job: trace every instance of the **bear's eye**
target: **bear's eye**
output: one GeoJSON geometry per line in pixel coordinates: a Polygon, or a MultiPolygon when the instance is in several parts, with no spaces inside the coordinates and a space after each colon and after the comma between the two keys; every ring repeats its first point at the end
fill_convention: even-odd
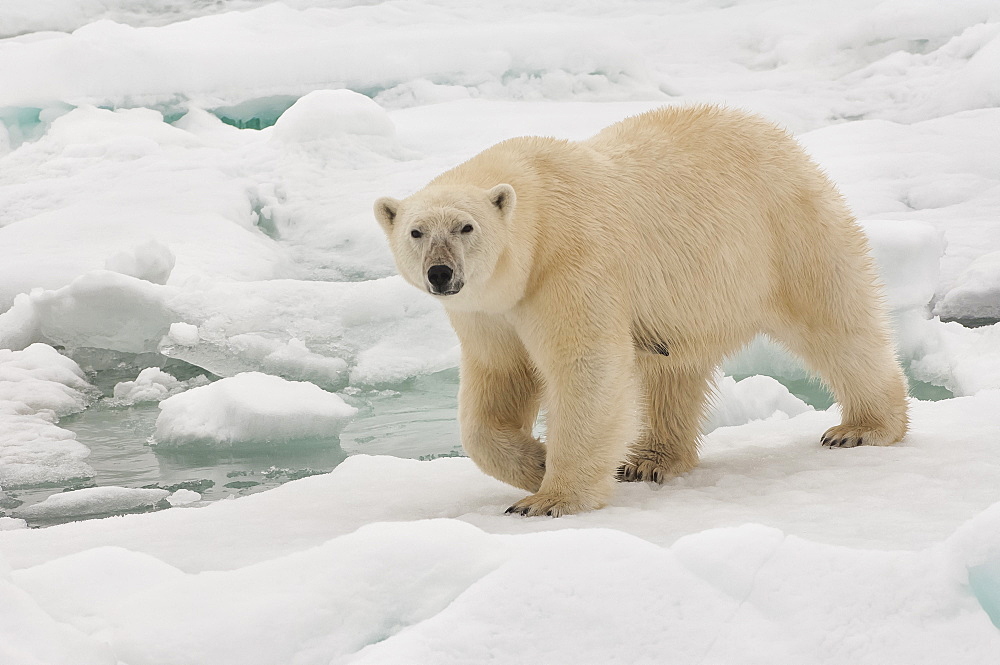
{"type": "Polygon", "coordinates": [[[461,229],[461,233],[465,234],[470,233],[473,231],[473,227],[471,224],[467,224],[461,229]]]}
{"type": "Polygon", "coordinates": [[[414,229],[412,229],[410,235],[414,238],[419,238],[423,235],[421,231],[414,229]]]}

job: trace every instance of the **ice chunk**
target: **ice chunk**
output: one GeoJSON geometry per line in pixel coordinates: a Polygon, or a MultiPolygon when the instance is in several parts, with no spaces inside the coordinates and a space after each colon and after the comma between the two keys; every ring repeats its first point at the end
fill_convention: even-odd
{"type": "Polygon", "coordinates": [[[198,326],[183,322],[176,322],[171,325],[167,337],[167,343],[176,344],[183,346],[193,346],[199,343],[199,335],[198,326]]]}
{"type": "Polygon", "coordinates": [[[173,506],[188,505],[197,502],[201,500],[201,494],[194,491],[182,488],[175,491],[165,499],[173,506]]]}
{"type": "Polygon", "coordinates": [[[29,519],[44,519],[73,516],[74,517],[122,513],[144,508],[150,508],[170,495],[169,491],[161,489],[140,489],[111,486],[88,488],[54,494],[40,502],[15,511],[18,517],[29,519]]]}
{"type": "Polygon", "coordinates": [[[166,305],[166,298],[172,292],[167,288],[112,271],[94,271],[81,276],[65,287],[51,291],[36,291],[26,298],[19,299],[14,309],[0,316],[0,334],[7,334],[0,342],[7,345],[39,340],[31,339],[24,328],[17,328],[19,322],[46,341],[72,348],[91,347],[138,353],[155,350],[159,341],[168,330],[170,323],[178,318],[166,305]]]}
{"type": "Polygon", "coordinates": [[[107,259],[105,267],[109,270],[141,279],[157,284],[166,284],[173,269],[176,261],[175,256],[168,247],[154,240],[150,240],[135,247],[132,251],[120,252],[107,259]]]}
{"type": "Polygon", "coordinates": [[[114,406],[129,406],[142,402],[158,402],[192,387],[208,384],[208,379],[204,376],[196,377],[188,381],[179,381],[171,375],[156,367],[150,367],[142,370],[134,381],[121,382],[115,385],[111,402],[114,406]]]}
{"type": "Polygon", "coordinates": [[[93,477],[95,471],[83,461],[91,454],[89,448],[76,440],[76,434],[61,428],[37,415],[0,415],[0,488],[9,489],[48,484],[63,483],[67,481],[93,477]]]}
{"type": "Polygon", "coordinates": [[[0,403],[18,402],[27,406],[31,413],[47,410],[60,417],[81,411],[89,405],[95,397],[96,389],[87,382],[81,369],[72,359],[62,355],[52,347],[45,344],[35,343],[20,351],[0,349],[0,403]]]}
{"type": "Polygon", "coordinates": [[[161,402],[153,439],[155,445],[174,446],[201,444],[224,447],[280,443],[304,439],[335,438],[358,411],[347,404],[338,396],[325,391],[310,383],[294,382],[258,372],[249,372],[222,379],[212,384],[191,389],[161,402]]]}

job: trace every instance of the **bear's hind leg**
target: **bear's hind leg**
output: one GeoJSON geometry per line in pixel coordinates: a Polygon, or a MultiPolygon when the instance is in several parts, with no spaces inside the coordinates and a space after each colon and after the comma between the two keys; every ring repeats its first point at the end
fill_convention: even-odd
{"type": "Polygon", "coordinates": [[[767,332],[777,340],[784,343],[816,372],[832,390],[842,409],[842,423],[826,431],[822,438],[823,445],[832,447],[877,446],[893,444],[902,439],[908,428],[906,379],[896,359],[888,324],[877,295],[877,281],[873,265],[864,253],[850,254],[831,251],[839,260],[798,266],[798,281],[790,281],[785,293],[786,303],[782,322],[767,332]]]}
{"type": "Polygon", "coordinates": [[[811,332],[807,335],[785,335],[780,338],[803,358],[831,388],[842,410],[842,423],[827,430],[821,438],[822,445],[832,447],[879,446],[890,445],[902,439],[908,428],[906,379],[896,360],[886,330],[877,327],[860,333],[851,328],[811,332]]]}
{"type": "Polygon", "coordinates": [[[660,483],[694,468],[698,461],[697,445],[702,420],[710,388],[711,371],[677,367],[672,359],[655,354],[640,351],[636,356],[642,382],[642,397],[645,403],[645,426],[638,439],[631,447],[624,462],[618,469],[617,476],[620,481],[649,481],[660,483]]]}

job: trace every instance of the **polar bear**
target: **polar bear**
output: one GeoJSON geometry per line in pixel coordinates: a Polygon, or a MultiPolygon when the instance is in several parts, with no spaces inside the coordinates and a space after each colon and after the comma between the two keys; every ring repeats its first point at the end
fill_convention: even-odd
{"type": "Polygon", "coordinates": [[[795,352],[831,388],[842,408],[842,423],[826,431],[821,442],[830,447],[893,444],[907,432],[907,387],[894,350],[866,240],[837,190],[787,133],[758,117],[713,106],[663,108],[628,118],[581,142],[535,137],[514,138],[498,144],[434,179],[425,188],[402,200],[381,197],[373,207],[404,279],[441,301],[461,342],[459,417],[463,447],[483,472],[532,493],[507,511],[527,515],[561,515],[603,507],[617,480],[662,482],[695,467],[700,426],[717,365],[762,332],[795,352]],[[531,434],[540,408],[548,412],[544,444],[531,434]]]}

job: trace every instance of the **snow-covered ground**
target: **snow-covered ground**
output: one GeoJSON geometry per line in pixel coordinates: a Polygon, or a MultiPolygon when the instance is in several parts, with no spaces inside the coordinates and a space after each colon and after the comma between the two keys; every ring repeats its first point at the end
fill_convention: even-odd
{"type": "Polygon", "coordinates": [[[995,663],[1000,649],[1000,195],[1000,9],[995,0],[738,1],[573,3],[566,0],[436,1],[258,0],[7,0],[0,9],[0,512],[0,663],[216,664],[409,663],[995,663]],[[212,503],[191,487],[95,482],[94,451],[69,429],[75,417],[161,407],[150,456],[195,447],[280,445],[356,428],[344,451],[438,456],[458,446],[451,408],[421,390],[453,389],[458,345],[438,305],[401,282],[370,210],[376,196],[402,196],[497,140],[527,133],[582,139],[617,119],[661,105],[708,101],[751,109],[789,128],[839,184],[871,239],[914,393],[949,399],[913,402],[911,435],[890,449],[823,450],[817,438],[838,416],[795,397],[808,377],[798,363],[762,339],[725,365],[699,468],[664,485],[623,484],[606,510],[556,520],[502,515],[520,492],[483,476],[467,458],[419,460],[356,453],[328,474],[302,478],[258,494],[212,503]],[[396,398],[408,405],[378,437],[364,435],[364,417],[396,398]],[[30,530],[26,525],[151,509],[157,511],[30,530]],[[53,496],[20,505],[10,495],[46,489],[53,496]]]}

